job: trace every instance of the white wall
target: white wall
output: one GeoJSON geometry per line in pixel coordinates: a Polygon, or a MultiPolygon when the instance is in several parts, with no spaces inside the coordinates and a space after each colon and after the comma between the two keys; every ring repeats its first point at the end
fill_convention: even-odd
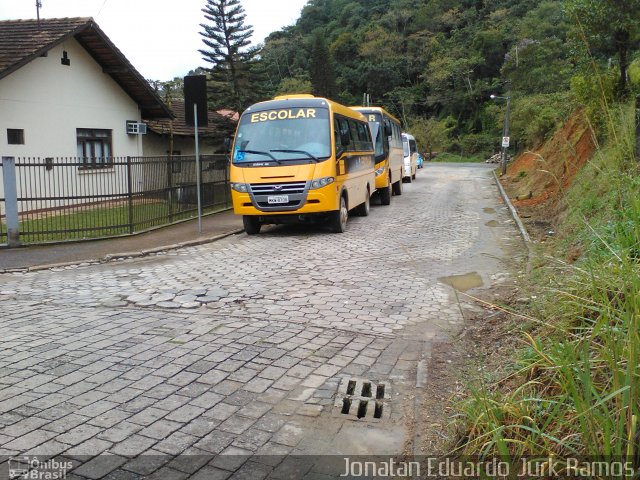
{"type": "MultiPolygon", "coordinates": [[[[168,135],[159,135],[149,131],[148,134],[142,136],[143,147],[145,156],[166,156],[169,148],[169,140],[168,135]]],[[[173,151],[179,151],[181,155],[195,155],[195,141],[193,137],[174,136],[173,147],[173,151]]],[[[199,139],[199,154],[206,155],[215,153],[223,145],[212,145],[209,140],[200,136],[199,139]]]]}
{"type": "Polygon", "coordinates": [[[0,154],[12,156],[76,156],[76,128],[89,128],[112,129],[113,156],[142,155],[142,146],[138,136],[126,135],[125,120],[140,120],[140,112],[137,105],[73,38],[49,51],[47,57],[38,58],[0,81],[0,154]],[[25,145],[7,145],[6,128],[25,129],[25,145]],[[70,66],[61,65],[61,60],[64,49],[68,54],[70,66]]]}
{"type": "MultiPolygon", "coordinates": [[[[143,148],[140,136],[126,135],[125,120],[140,120],[140,111],[137,105],[78,43],[75,39],[69,39],[48,52],[48,56],[37,58],[0,81],[0,156],[15,156],[16,160],[28,157],[75,157],[77,153],[76,128],[112,129],[112,156],[117,157],[143,155],[143,148]],[[24,130],[24,145],[8,145],[7,128],[24,130]],[[71,66],[61,65],[63,51],[67,52],[71,66]]],[[[91,184],[80,180],[82,175],[118,176],[116,183],[120,183],[122,177],[114,170],[92,172],[70,171],[67,184],[81,183],[91,184]]],[[[0,197],[3,196],[3,186],[0,180],[0,197]]]]}

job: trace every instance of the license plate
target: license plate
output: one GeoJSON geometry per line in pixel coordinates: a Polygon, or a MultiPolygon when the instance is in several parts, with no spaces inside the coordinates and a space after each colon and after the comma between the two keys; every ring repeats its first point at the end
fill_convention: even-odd
{"type": "Polygon", "coordinates": [[[268,196],[267,198],[268,204],[285,204],[289,202],[289,198],[288,195],[276,195],[272,196],[268,196]]]}

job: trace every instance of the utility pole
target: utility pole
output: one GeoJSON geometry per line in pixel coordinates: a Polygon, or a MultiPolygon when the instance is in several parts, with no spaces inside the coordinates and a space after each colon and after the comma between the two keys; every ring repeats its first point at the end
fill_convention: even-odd
{"type": "Polygon", "coordinates": [[[502,154],[502,158],[501,169],[502,175],[505,175],[507,171],[507,161],[508,149],[510,141],[509,135],[510,113],[510,96],[506,96],[506,109],[504,126],[503,131],[502,154]]]}
{"type": "Polygon", "coordinates": [[[500,97],[502,96],[491,95],[490,98],[493,99],[502,99],[506,100],[506,109],[503,128],[501,148],[501,174],[505,176],[507,169],[507,153],[510,142],[509,132],[510,114],[510,96],[500,97]]]}
{"type": "Polygon", "coordinates": [[[40,26],[40,8],[42,8],[42,4],[41,0],[36,0],[37,18],[37,22],[39,28],[40,26]]]}

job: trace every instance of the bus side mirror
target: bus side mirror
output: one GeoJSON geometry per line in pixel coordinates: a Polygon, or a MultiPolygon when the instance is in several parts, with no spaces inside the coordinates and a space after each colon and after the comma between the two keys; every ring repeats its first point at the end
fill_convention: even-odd
{"type": "Polygon", "coordinates": [[[386,135],[387,137],[392,135],[392,131],[391,124],[390,126],[387,122],[384,126],[385,137],[386,135]]]}
{"type": "Polygon", "coordinates": [[[223,142],[223,145],[225,153],[229,153],[231,151],[232,141],[231,137],[226,137],[223,142]]]}

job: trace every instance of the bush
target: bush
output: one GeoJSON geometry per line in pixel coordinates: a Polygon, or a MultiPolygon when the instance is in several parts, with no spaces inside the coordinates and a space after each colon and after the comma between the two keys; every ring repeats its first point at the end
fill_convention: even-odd
{"type": "Polygon", "coordinates": [[[420,151],[428,153],[430,149],[434,151],[441,151],[446,150],[450,142],[449,136],[454,126],[454,122],[450,117],[442,120],[438,120],[432,117],[428,118],[420,117],[412,117],[408,119],[407,131],[415,137],[420,151]]]}
{"type": "MultiPolygon", "coordinates": [[[[511,136],[523,143],[529,148],[533,148],[546,140],[568,117],[572,109],[571,95],[567,92],[551,94],[543,94],[514,99],[512,106],[511,127],[511,136]]],[[[504,121],[502,116],[500,122],[504,121]]]]}
{"type": "Polygon", "coordinates": [[[582,74],[574,76],[571,81],[571,91],[578,102],[585,106],[587,114],[592,124],[597,132],[601,132],[605,129],[606,116],[601,113],[609,111],[609,106],[614,104],[615,92],[619,75],[615,69],[611,69],[604,72],[598,72],[594,75],[586,75],[582,74]]]}
{"type": "Polygon", "coordinates": [[[483,134],[468,134],[460,137],[459,141],[460,153],[463,155],[478,155],[486,157],[490,156],[494,151],[500,147],[500,138],[491,135],[483,134]]]}
{"type": "Polygon", "coordinates": [[[629,71],[628,69],[629,77],[629,82],[631,90],[632,90],[633,94],[640,94],[640,58],[636,58],[638,59],[633,60],[629,66],[629,71]]]}

